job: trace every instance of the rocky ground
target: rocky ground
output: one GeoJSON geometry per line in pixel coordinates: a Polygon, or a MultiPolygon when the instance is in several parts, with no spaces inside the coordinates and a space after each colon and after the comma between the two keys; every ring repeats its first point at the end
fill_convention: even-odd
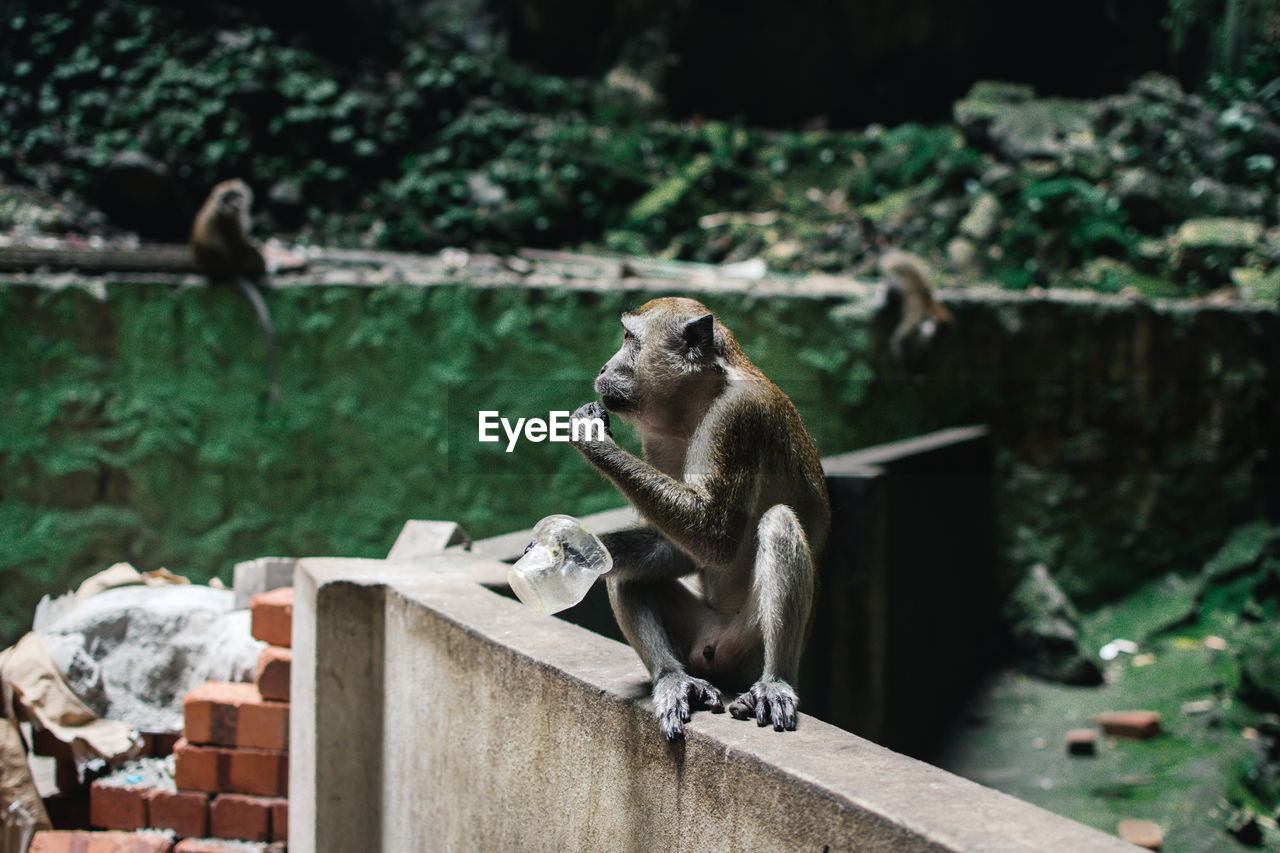
{"type": "Polygon", "coordinates": [[[980,691],[949,745],[935,760],[943,767],[1111,833],[1122,820],[1149,820],[1159,825],[1166,853],[1280,849],[1280,648],[1274,628],[1280,603],[1280,533],[1259,524],[1237,530],[1198,575],[1172,574],[1111,605],[1078,619],[1043,570],[1031,574],[1014,600],[1055,601],[1057,606],[1040,609],[1034,623],[1014,618],[1015,641],[1025,654],[1021,668],[1001,673],[980,691]],[[1105,712],[1139,709],[1158,712],[1161,732],[1147,739],[1109,735],[1098,727],[1105,712]],[[1073,754],[1068,747],[1069,732],[1094,731],[1094,748],[1073,754]],[[1083,661],[1094,672],[1080,678],[1083,661]]]}

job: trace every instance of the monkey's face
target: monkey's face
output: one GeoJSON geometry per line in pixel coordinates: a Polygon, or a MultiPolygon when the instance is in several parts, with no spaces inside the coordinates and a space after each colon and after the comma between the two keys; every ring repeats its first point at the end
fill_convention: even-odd
{"type": "Polygon", "coordinates": [[[644,433],[659,435],[679,435],[691,429],[690,412],[704,412],[707,400],[717,392],[724,382],[724,371],[717,354],[714,318],[700,303],[685,299],[664,298],[651,301],[636,311],[622,316],[623,340],[621,348],[601,369],[594,386],[609,411],[634,424],[644,433]]]}
{"type": "Polygon", "coordinates": [[[219,216],[243,222],[247,222],[253,199],[253,194],[248,185],[238,179],[232,179],[219,184],[214,188],[213,193],[219,216]]]}

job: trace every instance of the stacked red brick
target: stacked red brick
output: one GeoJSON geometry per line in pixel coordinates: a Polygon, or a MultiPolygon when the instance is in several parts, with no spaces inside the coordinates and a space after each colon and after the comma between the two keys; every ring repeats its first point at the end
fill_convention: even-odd
{"type": "Polygon", "coordinates": [[[290,650],[292,588],[283,588],[255,596],[251,606],[252,636],[269,644],[260,657],[256,683],[207,682],[184,697],[184,732],[173,749],[175,790],[94,783],[90,804],[92,825],[111,830],[170,829],[182,840],[173,853],[196,853],[217,847],[212,838],[265,843],[287,841],[287,812],[290,650]]]}
{"type": "Polygon", "coordinates": [[[269,644],[260,657],[257,683],[252,684],[208,683],[191,692],[184,700],[184,736],[175,748],[175,783],[181,792],[203,792],[211,796],[208,811],[209,836],[259,842],[287,840],[287,814],[290,639],[293,595],[290,587],[255,595],[251,607],[253,637],[269,644]]]}

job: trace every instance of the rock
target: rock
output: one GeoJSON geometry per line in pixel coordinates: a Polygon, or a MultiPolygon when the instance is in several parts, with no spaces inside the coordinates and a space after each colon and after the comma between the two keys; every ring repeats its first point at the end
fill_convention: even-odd
{"type": "Polygon", "coordinates": [[[1039,564],[1029,569],[1006,603],[1003,616],[1014,642],[1015,650],[1021,666],[1034,675],[1070,684],[1094,685],[1102,682],[1102,674],[1097,664],[1082,651],[1079,645],[1078,616],[1074,606],[1053,580],[1046,566],[1039,564]]]}
{"type": "Polygon", "coordinates": [[[1130,86],[1130,91],[1134,94],[1152,101],[1178,103],[1185,101],[1187,97],[1180,84],[1176,79],[1156,72],[1152,72],[1143,75],[1130,86]]]}
{"type": "Polygon", "coordinates": [[[1260,846],[1263,839],[1261,828],[1255,815],[1248,808],[1234,812],[1228,816],[1225,826],[1227,832],[1243,845],[1253,847],[1260,846]]]}
{"type": "Polygon", "coordinates": [[[266,200],[268,209],[275,224],[287,230],[294,230],[302,226],[306,220],[306,206],[301,184],[297,179],[288,178],[277,181],[268,189],[266,200]]]}
{"type": "Polygon", "coordinates": [[[143,237],[174,242],[186,242],[194,213],[181,187],[172,177],[164,164],[138,151],[123,151],[113,156],[102,175],[99,190],[101,208],[116,224],[138,232],[143,237]]]}
{"type": "Polygon", "coordinates": [[[1153,821],[1138,819],[1127,819],[1119,822],[1117,828],[1117,834],[1124,841],[1149,850],[1160,851],[1163,840],[1161,827],[1153,821]]]}
{"type": "Polygon", "coordinates": [[[970,238],[979,243],[987,243],[995,232],[1002,212],[1002,208],[999,201],[994,194],[987,192],[979,196],[959,224],[958,229],[961,234],[970,238]]]}
{"type": "Polygon", "coordinates": [[[1096,147],[1093,129],[1093,106],[1087,101],[1061,98],[1035,99],[1030,87],[985,81],[974,84],[967,96],[954,105],[953,118],[973,145],[992,149],[1005,158],[1015,161],[1040,158],[1058,159],[1072,150],[1091,150],[1096,147]]]}
{"type": "Polygon", "coordinates": [[[1170,261],[1173,269],[1198,281],[1201,291],[1212,291],[1231,285],[1231,269],[1246,265],[1254,249],[1260,248],[1264,230],[1258,222],[1237,218],[1220,217],[1187,220],[1178,229],[1171,242],[1170,261]]]}
{"type": "Polygon", "coordinates": [[[182,729],[182,696],[205,681],[250,681],[255,676],[258,657],[263,645],[250,637],[248,610],[233,610],[233,592],[195,585],[118,587],[90,597],[40,630],[69,685],[78,695],[97,698],[101,715],[148,732],[176,732],[182,729]],[[83,657],[90,658],[97,668],[86,665],[83,657]]]}
{"type": "Polygon", "coordinates": [[[1194,249],[1224,248],[1229,249],[1246,249],[1255,247],[1262,238],[1264,231],[1259,223],[1245,219],[1219,217],[1186,220],[1177,230],[1176,239],[1182,246],[1194,249]]]}
{"type": "Polygon", "coordinates": [[[977,250],[973,243],[964,237],[956,237],[949,241],[946,247],[946,253],[949,266],[956,272],[966,272],[974,270],[977,266],[978,256],[977,250]]]}
{"type": "Polygon", "coordinates": [[[1280,712],[1280,635],[1270,630],[1259,630],[1244,643],[1241,653],[1241,681],[1239,691],[1240,698],[1252,705],[1263,710],[1280,712]]]}
{"type": "Polygon", "coordinates": [[[487,175],[481,172],[474,172],[467,177],[467,184],[468,192],[471,202],[478,207],[485,208],[497,207],[505,203],[508,197],[507,190],[501,185],[495,182],[487,175]]]}
{"type": "Polygon", "coordinates": [[[1165,279],[1141,273],[1129,265],[1108,257],[1099,257],[1090,260],[1081,268],[1081,277],[1102,292],[1131,292],[1148,299],[1176,297],[1180,295],[1179,287],[1165,279]]]}
{"type": "Polygon", "coordinates": [[[1264,272],[1254,268],[1237,268],[1230,271],[1231,281],[1245,300],[1272,305],[1280,303],[1280,267],[1276,267],[1268,271],[1264,272]]]}
{"type": "Polygon", "coordinates": [[[1223,183],[1210,177],[1199,177],[1191,182],[1187,190],[1187,195],[1197,211],[1221,217],[1244,217],[1261,215],[1266,207],[1267,195],[1262,191],[1223,183]]]}

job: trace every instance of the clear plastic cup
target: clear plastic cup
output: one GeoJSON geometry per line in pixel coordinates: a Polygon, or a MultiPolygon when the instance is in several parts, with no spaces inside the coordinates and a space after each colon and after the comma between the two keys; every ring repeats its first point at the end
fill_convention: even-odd
{"type": "Polygon", "coordinates": [[[574,517],[558,514],[543,518],[534,528],[534,539],[522,557],[508,571],[508,581],[517,598],[539,615],[550,615],[579,603],[599,576],[612,568],[612,557],[599,539],[574,517]]]}

